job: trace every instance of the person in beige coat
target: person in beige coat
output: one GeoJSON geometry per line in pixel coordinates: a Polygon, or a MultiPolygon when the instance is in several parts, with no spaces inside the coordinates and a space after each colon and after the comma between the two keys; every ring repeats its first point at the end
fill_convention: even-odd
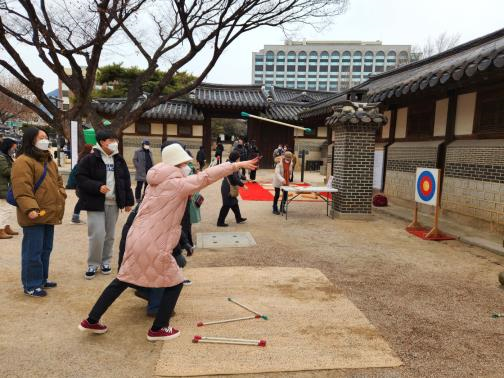
{"type": "Polygon", "coordinates": [[[242,168],[247,169],[256,169],[257,159],[243,162],[221,164],[190,176],[185,175],[184,168],[192,159],[179,144],[173,143],[162,150],[162,161],[151,168],[147,174],[148,185],[137,215],[127,235],[124,257],[118,275],[103,292],[86,319],[79,324],[79,330],[95,333],[105,333],[108,327],[98,322],[107,309],[121,294],[128,287],[164,288],[164,292],[158,312],[152,326],[148,331],[146,338],[150,341],[171,339],[179,336],[180,332],[176,329],[168,326],[169,320],[182,289],[184,277],[172,254],[172,250],[179,242],[181,231],[181,222],[186,206],[188,196],[242,168]]]}
{"type": "Polygon", "coordinates": [[[61,224],[64,213],[66,195],[61,177],[58,172],[58,168],[49,151],[50,142],[45,131],[35,128],[28,128],[24,132],[20,156],[13,163],[11,178],[13,194],[17,204],[17,220],[23,230],[22,251],[22,265],[21,276],[25,294],[34,297],[43,297],[47,294],[45,289],[56,287],[56,283],[48,280],[50,255],[52,251],[54,234],[54,225],[61,224]],[[35,188],[40,181],[40,185],[35,191],[35,188]]]}

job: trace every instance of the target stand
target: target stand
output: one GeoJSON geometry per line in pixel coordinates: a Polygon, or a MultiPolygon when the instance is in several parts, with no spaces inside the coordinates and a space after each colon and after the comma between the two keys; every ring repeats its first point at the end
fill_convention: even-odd
{"type": "Polygon", "coordinates": [[[435,207],[434,218],[434,225],[422,238],[426,240],[439,240],[445,237],[439,229],[439,218],[440,196],[439,184],[440,178],[441,170],[437,169],[421,168],[417,168],[415,184],[415,204],[413,217],[413,221],[408,225],[407,230],[410,231],[419,231],[424,230],[418,220],[418,204],[420,203],[435,207]]]}

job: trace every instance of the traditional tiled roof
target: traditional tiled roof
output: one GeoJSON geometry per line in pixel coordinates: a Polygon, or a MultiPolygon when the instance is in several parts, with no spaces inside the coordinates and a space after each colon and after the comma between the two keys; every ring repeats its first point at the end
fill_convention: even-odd
{"type": "MultiPolygon", "coordinates": [[[[203,114],[190,103],[185,101],[172,100],[166,103],[161,104],[149,110],[142,115],[143,118],[156,119],[184,120],[191,121],[202,121],[204,118],[203,114]]],[[[113,115],[120,109],[124,102],[124,98],[115,98],[111,99],[96,99],[94,103],[98,112],[113,115]]],[[[134,109],[135,109],[140,105],[142,100],[140,100],[135,104],[134,109]]]]}
{"type": "Polygon", "coordinates": [[[469,78],[482,71],[504,68],[504,28],[495,32],[463,44],[444,52],[371,78],[358,87],[368,90],[368,101],[383,101],[388,98],[398,97],[447,83],[451,81],[458,81],[464,78],[469,78]]]}
{"type": "Polygon", "coordinates": [[[347,125],[370,125],[378,127],[384,125],[387,121],[387,117],[379,113],[378,109],[379,103],[359,103],[348,101],[342,101],[342,102],[334,106],[334,113],[326,119],[326,126],[347,125]]]}
{"type": "Polygon", "coordinates": [[[271,98],[275,101],[284,102],[306,102],[310,103],[315,102],[329,98],[335,95],[335,92],[316,91],[300,89],[282,88],[284,87],[273,86],[270,90],[270,94],[271,98]]]}
{"type": "Polygon", "coordinates": [[[306,104],[294,103],[286,103],[272,102],[267,110],[263,111],[263,115],[267,118],[278,120],[291,121],[299,121],[299,113],[305,109],[306,109],[306,104]]]}
{"type": "Polygon", "coordinates": [[[196,105],[208,107],[244,109],[244,110],[252,108],[261,109],[267,107],[267,98],[261,86],[259,85],[229,85],[207,84],[202,84],[193,91],[190,96],[191,102],[196,105]]]}

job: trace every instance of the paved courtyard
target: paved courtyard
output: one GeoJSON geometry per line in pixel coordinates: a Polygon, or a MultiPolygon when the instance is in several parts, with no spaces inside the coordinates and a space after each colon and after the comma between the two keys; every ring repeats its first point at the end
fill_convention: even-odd
{"type": "MultiPolygon", "coordinates": [[[[332,220],[326,217],[324,203],[299,202],[291,207],[288,220],[272,214],[270,202],[239,201],[243,215],[249,219],[246,224],[236,225],[229,215],[229,232],[250,232],[257,245],[248,247],[214,249],[197,249],[193,257],[188,258],[190,267],[259,266],[300,267],[317,268],[356,305],[379,331],[405,365],[397,368],[285,373],[275,373],[270,376],[339,377],[500,376],[504,374],[503,342],[504,338],[504,319],[491,319],[492,312],[504,312],[504,290],[498,285],[497,274],[504,269],[504,257],[455,241],[437,243],[423,241],[405,233],[404,222],[379,213],[370,221],[332,220]]],[[[149,343],[144,336],[152,319],[145,317],[145,304],[129,290],[107,312],[103,320],[110,328],[108,335],[93,337],[80,333],[76,327],[113,276],[99,275],[89,282],[82,277],[86,268],[87,241],[86,226],[70,225],[70,219],[75,199],[74,191],[69,191],[64,224],[56,228],[50,278],[58,282],[59,286],[42,299],[30,298],[23,295],[20,285],[20,236],[1,242],[0,309],[3,324],[0,333],[0,369],[2,377],[144,377],[152,375],[161,351],[161,343],[149,343]]],[[[220,182],[203,191],[205,202],[202,209],[202,223],[193,227],[193,233],[224,231],[215,226],[220,203],[220,182]]],[[[118,222],[118,235],[126,216],[123,212],[118,222]]],[[[266,171],[260,171],[259,177],[267,177],[266,171]]],[[[177,315],[171,322],[177,327],[177,315]]]]}

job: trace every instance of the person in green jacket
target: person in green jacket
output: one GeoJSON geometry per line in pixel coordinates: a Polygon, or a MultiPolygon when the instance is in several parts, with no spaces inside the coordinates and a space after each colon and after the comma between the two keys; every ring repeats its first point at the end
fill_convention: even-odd
{"type": "Polygon", "coordinates": [[[17,148],[17,141],[11,138],[4,138],[0,145],[0,239],[9,239],[16,235],[20,234],[10,228],[9,221],[9,217],[14,208],[6,202],[6,198],[8,189],[11,183],[11,174],[13,159],[13,157],[17,148]]]}

